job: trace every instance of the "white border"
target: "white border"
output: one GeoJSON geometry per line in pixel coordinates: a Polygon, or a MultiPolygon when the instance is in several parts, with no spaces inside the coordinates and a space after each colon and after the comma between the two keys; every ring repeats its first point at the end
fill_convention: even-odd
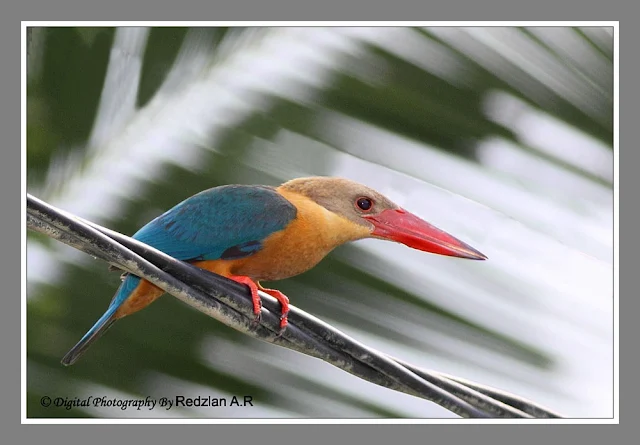
{"type": "Polygon", "coordinates": [[[189,21],[143,21],[139,22],[121,21],[21,21],[21,194],[22,198],[21,259],[21,424],[28,424],[454,424],[458,423],[475,424],[619,424],[619,204],[619,21],[505,21],[471,22],[447,21],[438,22],[404,21],[383,22],[379,21],[346,22],[340,21],[299,22],[281,21],[263,22],[241,21],[211,21],[207,22],[189,21]],[[614,27],[614,302],[614,417],[610,419],[305,419],[165,419],[97,419],[40,418],[30,419],[26,417],[26,148],[26,29],[31,26],[48,26],[52,27],[73,26],[95,26],[99,27],[126,26],[153,26],[157,27],[194,26],[261,26],[280,27],[325,26],[399,26],[403,27],[414,26],[582,26],[614,27]]]}
{"type": "Polygon", "coordinates": [[[26,141],[26,129],[27,125],[26,108],[26,27],[25,22],[22,22],[21,31],[21,199],[21,309],[21,423],[27,423],[26,412],[26,229],[26,151],[27,146],[26,141]]]}

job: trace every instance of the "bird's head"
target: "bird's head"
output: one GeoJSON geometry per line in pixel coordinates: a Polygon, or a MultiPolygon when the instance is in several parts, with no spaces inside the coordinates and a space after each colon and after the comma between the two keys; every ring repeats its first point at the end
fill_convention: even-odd
{"type": "Polygon", "coordinates": [[[331,212],[369,230],[364,237],[384,239],[401,243],[415,249],[437,254],[470,259],[481,260],[488,259],[485,255],[449,234],[439,229],[400,207],[378,192],[364,185],[346,179],[329,177],[311,177],[294,179],[282,185],[281,189],[304,195],[331,212]]]}

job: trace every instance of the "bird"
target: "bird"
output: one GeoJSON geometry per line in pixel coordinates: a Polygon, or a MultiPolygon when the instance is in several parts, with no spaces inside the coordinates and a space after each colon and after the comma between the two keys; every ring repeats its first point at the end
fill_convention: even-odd
{"type": "MultiPolygon", "coordinates": [[[[401,243],[411,248],[436,254],[475,260],[486,260],[486,256],[469,245],[414,215],[370,187],[347,179],[327,176],[295,178],[276,187],[259,185],[223,185],[205,190],[186,199],[142,227],[131,237],[173,257],[248,286],[252,296],[253,311],[258,321],[262,310],[258,289],[276,298],[281,306],[280,333],[287,327],[290,300],[280,291],[262,287],[261,282],[282,280],[302,273],[314,267],[335,248],[345,243],[367,238],[375,238],[401,243]]],[[[71,365],[119,319],[143,309],[162,295],[164,291],[145,280],[127,273],[106,311],[83,337],[60,361],[65,365],[71,365]]]]}

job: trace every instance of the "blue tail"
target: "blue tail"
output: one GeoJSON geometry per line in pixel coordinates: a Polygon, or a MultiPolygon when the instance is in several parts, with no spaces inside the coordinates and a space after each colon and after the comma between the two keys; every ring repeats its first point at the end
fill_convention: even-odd
{"type": "Polygon", "coordinates": [[[95,324],[69,352],[62,358],[61,363],[67,366],[71,365],[77,361],[80,357],[92,343],[103,335],[113,324],[116,320],[115,313],[118,307],[114,305],[112,305],[95,324]]]}
{"type": "Polygon", "coordinates": [[[140,282],[140,278],[129,275],[121,285],[107,310],[94,325],[82,338],[62,359],[61,363],[66,366],[71,365],[76,362],[87,349],[98,339],[117,321],[116,314],[118,309],[130,295],[140,282]]]}

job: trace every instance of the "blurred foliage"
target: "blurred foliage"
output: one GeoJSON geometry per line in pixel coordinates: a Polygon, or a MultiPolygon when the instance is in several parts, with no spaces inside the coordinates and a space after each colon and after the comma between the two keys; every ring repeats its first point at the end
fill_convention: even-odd
{"type": "MultiPolygon", "coordinates": [[[[416,61],[391,34],[370,39],[342,36],[351,43],[331,52],[320,40],[301,38],[291,53],[278,48],[277,29],[191,29],[166,27],[152,29],[143,36],[142,54],[127,51],[127,37],[116,43],[119,30],[107,28],[59,28],[28,30],[27,157],[29,191],[53,204],[71,202],[70,183],[100,170],[115,171],[101,156],[112,151],[129,177],[136,177],[133,189],[107,177],[95,191],[95,200],[104,200],[105,189],[116,198],[117,210],[94,202],[94,214],[76,213],[129,235],[150,219],[198,191],[221,184],[237,182],[275,184],[302,174],[333,174],[336,153],[359,155],[340,145],[320,122],[327,116],[346,116],[481,167],[477,144],[489,138],[504,139],[558,167],[570,169],[599,184],[611,185],[558,157],[542,153],[522,143],[514,129],[486,115],[486,95],[500,90],[613,148],[613,116],[584,110],[561,94],[547,78],[533,75],[497,51],[493,70],[463,47],[434,29],[405,30],[410,40],[436,46],[455,58],[463,78],[447,75],[416,61]],[[110,99],[105,80],[108,70],[140,63],[139,77],[118,78],[121,83],[134,82],[135,109],[107,138],[92,146],[91,136],[101,118],[100,102],[110,99]],[[129,141],[147,147],[145,157],[159,161],[132,165],[128,153],[137,150],[129,141]],[[304,59],[300,66],[271,82],[288,57],[304,59]],[[282,139],[291,133],[305,142],[293,153],[282,139]],[[269,68],[264,75],[251,61],[261,58],[269,68]],[[323,81],[314,81],[314,70],[324,72],[323,81]],[[254,162],[272,152],[269,163],[254,162]]],[[[38,399],[43,395],[77,395],[110,390],[117,394],[165,396],[166,381],[225,394],[251,394],[265,412],[237,411],[236,416],[275,415],[349,417],[446,415],[423,403],[407,409],[347,389],[352,380],[335,383],[322,379],[327,367],[313,363],[316,374],[301,371],[297,364],[282,370],[260,360],[258,350],[281,358],[279,349],[253,341],[166,296],[142,312],[119,322],[74,367],[62,368],[58,359],[82,336],[106,307],[119,282],[117,273],[108,272],[105,265],[29,233],[29,243],[45,250],[43,261],[58,272],[50,282],[30,281],[27,309],[28,417],[101,416],[96,410],[42,408],[38,399]],[[209,341],[232,344],[238,358],[203,352],[209,341]],[[257,357],[236,371],[243,356],[257,357]],[[259,369],[254,376],[246,367],[259,369]],[[283,380],[273,379],[276,370],[283,380]]],[[[494,325],[446,307],[429,296],[444,292],[433,269],[423,270],[428,285],[420,292],[388,281],[352,259],[367,254],[357,246],[344,246],[308,273],[276,284],[298,306],[330,322],[378,336],[420,356],[459,363],[470,370],[481,369],[549,392],[562,391],[544,380],[553,380],[557,358],[542,345],[525,341],[501,329],[501,316],[497,313],[494,325]],[[469,347],[501,356],[527,370],[518,374],[469,353],[469,347]],[[432,325],[441,335],[402,329],[402,320],[432,325]],[[443,347],[440,335],[453,340],[443,347]]],[[[593,111],[613,108],[612,72],[589,72],[562,54],[536,31],[522,28],[517,32],[597,91],[593,111]]],[[[612,63],[613,48],[597,30],[572,29],[572,33],[612,63]]],[[[499,278],[468,279],[469,295],[475,289],[499,278]]],[[[218,416],[219,412],[189,411],[167,415],[218,416]]],[[[134,416],[138,412],[108,412],[114,416],[134,416]]],[[[311,359],[284,355],[298,364],[311,359]]]]}

